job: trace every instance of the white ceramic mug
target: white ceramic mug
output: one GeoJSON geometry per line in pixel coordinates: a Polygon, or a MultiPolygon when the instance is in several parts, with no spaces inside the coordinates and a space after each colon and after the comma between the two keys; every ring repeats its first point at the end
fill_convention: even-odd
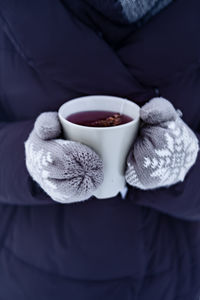
{"type": "Polygon", "coordinates": [[[126,159],[132,143],[136,137],[139,126],[139,115],[140,107],[130,100],[118,97],[102,95],[86,96],[73,99],[63,104],[59,110],[59,118],[63,128],[64,137],[68,140],[78,141],[88,146],[98,153],[103,160],[104,168],[104,179],[102,185],[92,194],[98,198],[108,198],[116,196],[121,191],[125,188],[126,184],[124,176],[126,159]],[[118,112],[126,115],[132,118],[133,120],[127,123],[120,125],[108,127],[89,127],[75,124],[65,119],[71,114],[84,111],[94,111],[94,110],[118,112]]]}

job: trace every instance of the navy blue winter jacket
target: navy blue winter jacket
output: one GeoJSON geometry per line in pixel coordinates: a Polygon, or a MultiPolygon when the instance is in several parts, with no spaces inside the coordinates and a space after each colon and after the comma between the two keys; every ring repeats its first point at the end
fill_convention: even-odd
{"type": "Polygon", "coordinates": [[[197,300],[200,296],[200,156],[187,175],[185,181],[172,186],[149,191],[143,191],[129,186],[127,197],[123,200],[120,195],[109,199],[97,199],[93,197],[84,202],[67,205],[56,203],[31,179],[25,166],[24,142],[32,129],[36,117],[43,111],[55,111],[66,101],[79,96],[97,94],[114,95],[128,98],[140,105],[159,94],[172,102],[174,106],[183,112],[183,119],[200,138],[200,0],[176,0],[139,28],[132,24],[120,24],[107,18],[83,1],[36,0],[28,1],[0,0],[0,300],[165,300],[197,300]],[[75,6],[77,2],[82,2],[82,7],[75,6]]]}

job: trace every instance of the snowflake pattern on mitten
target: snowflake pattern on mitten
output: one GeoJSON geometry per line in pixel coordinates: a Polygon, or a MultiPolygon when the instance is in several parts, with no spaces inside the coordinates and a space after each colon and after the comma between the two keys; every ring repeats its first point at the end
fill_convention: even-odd
{"type": "MultiPolygon", "coordinates": [[[[127,162],[126,181],[133,186],[143,189],[151,189],[165,186],[169,186],[183,180],[189,170],[195,163],[199,149],[198,139],[193,132],[187,125],[177,114],[175,120],[164,122],[156,126],[147,124],[141,129],[142,133],[140,137],[136,140],[133,152],[130,153],[127,162]]],[[[150,123],[152,124],[152,118],[150,123]]]]}
{"type": "Polygon", "coordinates": [[[47,167],[51,164],[53,163],[52,155],[49,151],[45,153],[44,149],[37,150],[39,151],[34,150],[34,144],[32,143],[27,143],[25,144],[27,156],[26,165],[29,171],[33,168],[38,171],[33,173],[34,180],[39,180],[39,177],[43,182],[40,184],[43,186],[49,186],[49,188],[53,189],[57,189],[57,186],[51,182],[48,178],[49,174],[49,171],[47,171],[47,167]]]}

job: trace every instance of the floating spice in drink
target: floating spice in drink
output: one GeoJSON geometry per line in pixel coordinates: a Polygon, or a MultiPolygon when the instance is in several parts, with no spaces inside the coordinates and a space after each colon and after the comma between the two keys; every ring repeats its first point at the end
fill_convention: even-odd
{"type": "Polygon", "coordinates": [[[121,114],[117,112],[109,111],[81,111],[83,112],[74,113],[67,117],[67,120],[73,123],[84,126],[95,127],[105,127],[116,126],[124,124],[129,122],[133,120],[132,118],[124,114],[121,114]]]}

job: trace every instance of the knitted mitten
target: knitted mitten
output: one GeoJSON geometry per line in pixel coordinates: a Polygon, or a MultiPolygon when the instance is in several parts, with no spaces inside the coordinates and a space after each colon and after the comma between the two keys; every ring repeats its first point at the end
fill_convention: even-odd
{"type": "Polygon", "coordinates": [[[61,132],[61,126],[59,121],[57,112],[48,112],[40,114],[34,125],[34,128],[25,143],[26,166],[31,176],[53,200],[63,203],[68,203],[82,201],[88,199],[96,188],[103,182],[103,163],[99,156],[91,149],[87,146],[77,142],[64,140],[60,138],[61,132]]]}
{"type": "Polygon", "coordinates": [[[145,190],[168,186],[184,180],[185,176],[196,160],[199,148],[197,136],[193,132],[180,117],[180,111],[176,111],[172,104],[167,100],[163,98],[154,98],[147,103],[141,108],[140,115],[142,122],[139,135],[135,142],[132,150],[129,154],[127,160],[127,166],[125,174],[126,181],[131,185],[145,190]]]}

